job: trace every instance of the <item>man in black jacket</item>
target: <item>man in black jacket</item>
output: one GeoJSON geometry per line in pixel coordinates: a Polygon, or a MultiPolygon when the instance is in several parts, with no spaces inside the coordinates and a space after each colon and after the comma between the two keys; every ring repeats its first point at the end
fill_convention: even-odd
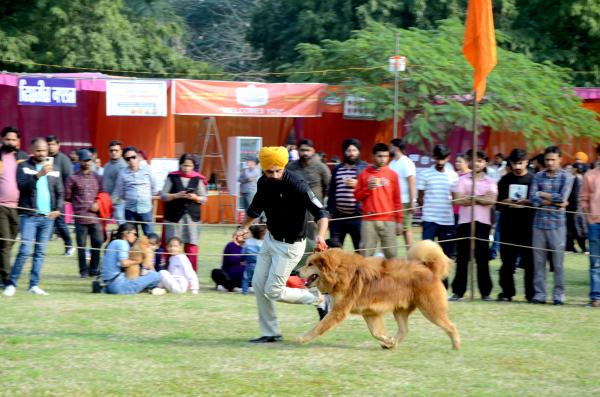
{"type": "MultiPolygon", "coordinates": [[[[63,185],[65,186],[67,180],[73,172],[72,163],[68,157],[60,151],[60,142],[57,136],[53,135],[46,136],[46,141],[48,145],[48,156],[53,158],[53,168],[60,173],[63,185]]],[[[63,215],[60,215],[55,221],[55,226],[59,236],[63,239],[65,246],[65,256],[72,256],[74,252],[73,242],[63,215]]]]}
{"type": "Polygon", "coordinates": [[[264,172],[257,184],[257,192],[247,212],[246,220],[237,233],[247,236],[249,227],[265,211],[268,231],[258,257],[252,283],[256,296],[259,315],[260,337],[249,341],[253,343],[279,342],[282,338],[275,311],[275,301],[297,304],[309,304],[318,305],[324,303],[324,297],[318,293],[314,294],[307,289],[289,288],[285,286],[291,272],[304,254],[306,242],[308,212],[313,215],[317,223],[316,250],[326,249],[325,236],[328,224],[327,212],[305,181],[285,169],[288,159],[287,149],[280,147],[263,147],[259,154],[259,160],[264,172]]]}
{"type": "Polygon", "coordinates": [[[7,296],[15,295],[18,279],[33,247],[33,256],[29,287],[29,292],[38,295],[48,295],[39,286],[41,268],[45,257],[46,248],[54,226],[54,220],[62,213],[64,202],[64,195],[63,186],[59,171],[55,170],[48,160],[48,146],[44,138],[35,138],[32,142],[31,151],[33,155],[28,161],[20,163],[17,169],[17,182],[20,194],[19,199],[19,206],[21,242],[17,256],[10,275],[9,283],[3,294],[7,296]]]}

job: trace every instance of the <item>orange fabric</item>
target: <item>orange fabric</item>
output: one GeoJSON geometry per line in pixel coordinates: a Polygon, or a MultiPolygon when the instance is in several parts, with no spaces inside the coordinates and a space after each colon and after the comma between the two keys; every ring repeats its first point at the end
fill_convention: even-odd
{"type": "MultiPolygon", "coordinates": [[[[323,151],[327,154],[330,160],[333,155],[337,155],[341,160],[343,156],[341,144],[344,139],[352,137],[361,141],[361,158],[366,161],[372,161],[371,150],[375,143],[382,142],[387,144],[391,141],[393,133],[393,121],[360,120],[352,119],[344,119],[342,114],[338,113],[323,113],[322,117],[317,119],[301,119],[296,121],[299,127],[296,131],[296,137],[308,138],[314,141],[316,150],[323,151]]],[[[398,128],[400,137],[404,136],[402,121],[400,121],[398,128]]]]}
{"type": "MultiPolygon", "coordinates": [[[[101,218],[108,219],[112,217],[112,201],[109,193],[101,192],[97,194],[96,201],[99,207],[98,216],[101,218]]],[[[104,220],[102,222],[102,227],[103,235],[106,241],[107,234],[106,231],[106,226],[108,221],[104,220]]]]}
{"type": "MultiPolygon", "coordinates": [[[[90,105],[90,112],[97,117],[90,117],[90,129],[92,133],[92,140],[103,163],[108,161],[108,143],[114,139],[122,140],[124,146],[132,145],[145,152],[150,159],[157,157],[175,157],[175,123],[169,100],[167,117],[107,116],[106,115],[106,92],[98,92],[95,103],[90,105]]],[[[171,87],[166,94],[170,97],[171,87]]]]}
{"type": "Polygon", "coordinates": [[[289,277],[286,283],[286,287],[291,288],[295,288],[302,289],[306,288],[304,279],[301,278],[297,276],[289,276],[289,277]]]}
{"type": "Polygon", "coordinates": [[[469,0],[468,4],[467,17],[465,29],[463,51],[465,57],[474,69],[474,80],[473,87],[476,92],[476,100],[480,101],[485,93],[486,85],[486,77],[493,69],[497,63],[496,50],[496,43],[492,10],[492,0],[469,0]]]}
{"type": "MultiPolygon", "coordinates": [[[[275,146],[284,144],[292,128],[294,120],[293,118],[273,118],[239,117],[216,117],[217,127],[220,137],[223,150],[225,164],[227,164],[227,141],[229,137],[236,136],[260,136],[263,140],[263,146],[275,146]]],[[[202,149],[202,142],[197,146],[198,137],[203,138],[202,134],[206,129],[203,116],[183,116],[177,115],[175,118],[175,140],[177,149],[175,154],[180,155],[186,152],[193,152],[196,145],[199,153],[202,149]]],[[[201,173],[209,177],[213,169],[220,169],[220,165],[217,158],[206,158],[201,173]]],[[[211,145],[208,151],[214,153],[216,148],[214,140],[211,139],[211,145]]]]}
{"type": "Polygon", "coordinates": [[[236,223],[236,213],[235,208],[237,208],[236,197],[229,195],[209,195],[206,203],[201,206],[201,219],[202,223],[216,224],[219,223],[226,223],[231,224],[236,223]],[[219,203],[223,205],[224,218],[222,220],[219,203]]]}
{"type": "Polygon", "coordinates": [[[175,90],[175,114],[214,116],[280,117],[318,117],[320,113],[319,106],[321,93],[326,85],[314,83],[305,84],[283,83],[258,83],[223,81],[174,80],[175,90]]]}

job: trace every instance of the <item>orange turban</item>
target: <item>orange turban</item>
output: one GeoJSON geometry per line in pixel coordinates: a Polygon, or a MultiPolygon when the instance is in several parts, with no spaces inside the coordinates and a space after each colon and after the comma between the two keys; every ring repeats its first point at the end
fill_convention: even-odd
{"type": "Polygon", "coordinates": [[[277,146],[270,147],[262,147],[258,155],[260,164],[263,170],[267,170],[274,166],[281,168],[283,168],[287,165],[289,157],[288,151],[285,147],[277,146]]]}
{"type": "Polygon", "coordinates": [[[588,163],[589,159],[588,155],[586,153],[582,152],[578,152],[576,153],[575,154],[575,158],[577,158],[583,162],[584,163],[588,163]]]}

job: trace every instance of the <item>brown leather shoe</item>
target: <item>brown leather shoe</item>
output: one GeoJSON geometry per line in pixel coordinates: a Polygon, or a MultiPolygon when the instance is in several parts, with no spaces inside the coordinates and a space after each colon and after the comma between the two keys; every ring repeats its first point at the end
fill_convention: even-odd
{"type": "Polygon", "coordinates": [[[590,303],[590,306],[594,308],[600,308],[600,300],[595,300],[590,303]]]}

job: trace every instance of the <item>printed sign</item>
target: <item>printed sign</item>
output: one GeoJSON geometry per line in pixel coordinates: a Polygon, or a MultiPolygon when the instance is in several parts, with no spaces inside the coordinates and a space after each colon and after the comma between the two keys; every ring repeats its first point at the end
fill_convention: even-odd
{"type": "Polygon", "coordinates": [[[29,106],[61,106],[74,107],[77,105],[76,100],[76,88],[74,80],[64,79],[41,78],[29,77],[25,77],[18,80],[18,104],[29,106]]]}
{"type": "Polygon", "coordinates": [[[107,116],[156,116],[163,117],[167,116],[167,81],[119,80],[108,80],[106,83],[106,104],[107,116]]]}
{"type": "Polygon", "coordinates": [[[320,97],[326,85],[322,84],[299,84],[283,83],[279,84],[236,82],[204,81],[189,80],[174,80],[175,90],[175,114],[182,114],[217,116],[273,117],[317,117],[321,115],[320,108],[320,97]]]}

